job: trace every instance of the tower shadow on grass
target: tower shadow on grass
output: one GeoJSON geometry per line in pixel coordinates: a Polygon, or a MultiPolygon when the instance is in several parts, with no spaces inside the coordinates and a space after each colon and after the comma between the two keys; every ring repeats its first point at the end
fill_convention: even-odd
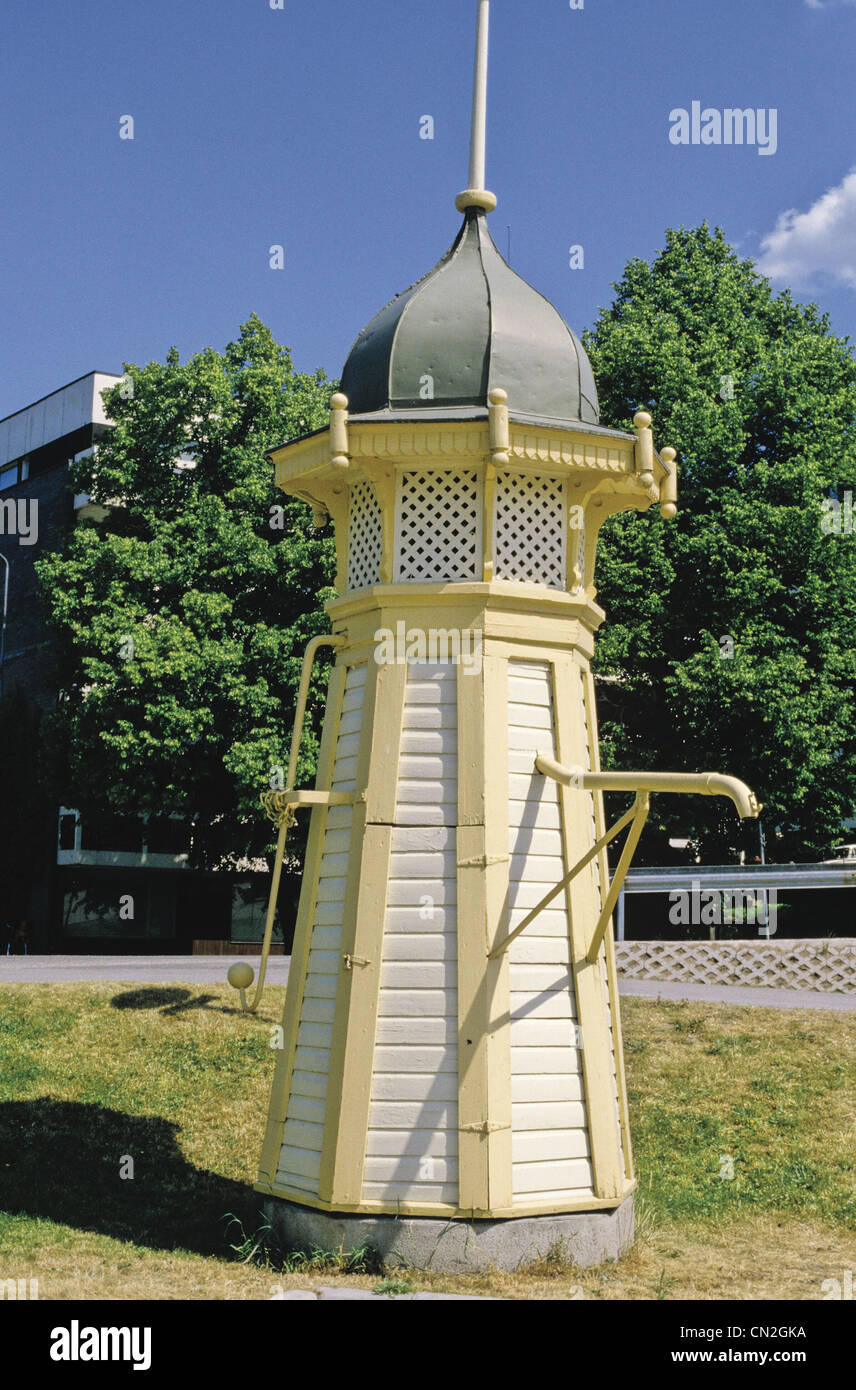
{"type": "Polygon", "coordinates": [[[183,1155],[176,1140],[181,1127],[157,1116],[132,1116],[100,1105],[42,1099],[0,1104],[0,1206],[3,1210],[86,1230],[156,1250],[179,1250],[231,1259],[235,1257],[224,1237],[227,1214],[235,1214],[246,1223],[257,1215],[260,1200],[250,1186],[192,1166],[183,1155]],[[124,1155],[134,1160],[134,1178],[123,1178],[119,1175],[124,1155]]]}
{"type": "Polygon", "coordinates": [[[203,993],[195,996],[186,988],[144,987],[114,996],[110,1002],[113,1009],[142,1011],[149,1010],[156,1010],[163,1015],[179,1015],[195,1009],[233,1015],[241,1014],[242,1010],[221,1004],[216,995],[203,993]],[[214,1009],[209,1008],[214,1003],[214,1009]]]}

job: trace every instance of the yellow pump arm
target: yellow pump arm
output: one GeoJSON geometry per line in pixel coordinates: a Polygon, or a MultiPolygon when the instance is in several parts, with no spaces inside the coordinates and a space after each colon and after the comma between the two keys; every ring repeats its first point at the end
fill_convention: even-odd
{"type": "MultiPolygon", "coordinates": [[[[305,649],[295,711],[285,788],[282,792],[272,791],[262,794],[261,801],[264,809],[278,827],[278,834],[260,963],[258,983],[251,1003],[247,1004],[245,992],[252,984],[254,973],[251,967],[244,962],[233,964],[228,973],[229,982],[239,991],[242,1009],[246,1012],[257,1012],[264,987],[288,828],[295,822],[295,806],[327,803],[339,799],[327,792],[313,790],[293,791],[304,724],[311,674],[317,652],[323,645],[338,646],[345,640],[342,635],[322,635],[311,640],[305,649]]],[[[343,800],[353,799],[343,796],[343,800]]]]}
{"type": "Polygon", "coordinates": [[[489,953],[488,959],[495,959],[507,949],[511,943],[599,852],[630,822],[630,828],[586,955],[589,964],[596,960],[608,923],[622,887],[650,808],[650,794],[658,792],[727,796],[732,800],[741,819],[756,818],[762,809],[750,788],[736,777],[715,773],[588,772],[578,767],[565,767],[549,757],[539,755],[535,761],[535,770],[561,784],[584,790],[625,790],[635,792],[634,806],[601,836],[569,872],[527,915],[522,922],[489,953]]]}

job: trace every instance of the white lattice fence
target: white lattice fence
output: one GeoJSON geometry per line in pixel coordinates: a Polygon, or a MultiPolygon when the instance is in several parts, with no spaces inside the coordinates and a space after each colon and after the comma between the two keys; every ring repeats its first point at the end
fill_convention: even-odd
{"type": "Polygon", "coordinates": [[[617,973],[624,978],[667,982],[774,987],[840,993],[856,993],[856,939],[702,942],[621,942],[616,944],[617,973]]]}

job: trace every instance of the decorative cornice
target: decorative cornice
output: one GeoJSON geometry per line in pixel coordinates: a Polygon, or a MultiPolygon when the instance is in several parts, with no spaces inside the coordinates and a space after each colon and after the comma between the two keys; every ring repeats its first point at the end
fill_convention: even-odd
{"type": "MultiPolygon", "coordinates": [[[[354,465],[377,461],[405,465],[416,460],[442,462],[467,459],[473,467],[489,461],[494,450],[490,421],[446,422],[376,422],[356,423],[352,418],[348,431],[349,456],[354,465]]],[[[635,437],[610,432],[601,438],[591,432],[522,425],[511,420],[508,424],[509,463],[540,464],[560,472],[581,470],[609,475],[637,476],[635,437]]],[[[331,466],[331,439],[327,430],[272,451],[277,484],[288,491],[291,481],[332,478],[336,471],[331,466]]],[[[654,475],[664,476],[668,473],[655,451],[653,458],[654,475]]]]}

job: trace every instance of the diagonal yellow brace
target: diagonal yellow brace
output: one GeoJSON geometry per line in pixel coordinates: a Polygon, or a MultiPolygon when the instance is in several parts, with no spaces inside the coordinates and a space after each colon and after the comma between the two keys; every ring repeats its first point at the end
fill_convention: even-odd
{"type": "Polygon", "coordinates": [[[605,901],[586,956],[587,961],[592,964],[596,961],[607,926],[631,862],[650,808],[650,795],[646,790],[636,794],[633,806],[627,816],[632,816],[632,823],[629,831],[605,901]]]}
{"type": "Polygon", "coordinates": [[[554,888],[549,891],[527,915],[522,922],[489,953],[488,959],[495,959],[504,952],[515,938],[526,929],[542,910],[550,904],[582,869],[586,867],[606,845],[610,843],[634,817],[636,813],[636,803],[597,840],[589,850],[559,882],[554,888]]]}

